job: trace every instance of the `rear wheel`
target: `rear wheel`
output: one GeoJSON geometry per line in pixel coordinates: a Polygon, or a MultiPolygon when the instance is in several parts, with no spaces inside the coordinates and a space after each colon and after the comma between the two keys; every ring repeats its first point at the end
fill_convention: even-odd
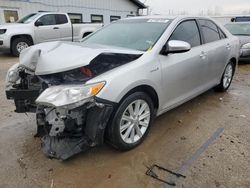
{"type": "Polygon", "coordinates": [[[149,131],[152,121],[154,117],[154,108],[153,103],[150,97],[146,94],[142,92],[136,92],[127,97],[120,105],[117,110],[114,116],[111,126],[108,127],[109,131],[108,139],[111,145],[120,150],[129,150],[134,148],[143,142],[149,131]]]}
{"type": "Polygon", "coordinates": [[[233,63],[231,62],[229,62],[226,67],[222,77],[221,80],[221,81],[219,85],[215,87],[215,91],[222,92],[223,92],[227,91],[230,86],[232,82],[235,70],[235,67],[233,63]]]}
{"type": "Polygon", "coordinates": [[[28,38],[24,37],[19,37],[21,38],[15,38],[12,42],[11,47],[11,51],[14,56],[19,56],[22,51],[32,45],[32,43],[28,38]]]}

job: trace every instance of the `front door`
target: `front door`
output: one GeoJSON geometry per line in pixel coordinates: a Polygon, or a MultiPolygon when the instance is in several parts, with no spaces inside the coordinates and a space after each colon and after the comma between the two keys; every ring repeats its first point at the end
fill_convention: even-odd
{"type": "Polygon", "coordinates": [[[196,20],[188,20],[179,24],[175,30],[172,34],[169,40],[179,40],[187,42],[190,44],[192,48],[189,52],[173,54],[164,55],[160,55],[159,57],[162,68],[162,83],[164,90],[165,94],[164,105],[163,109],[168,109],[173,107],[181,103],[200,92],[204,89],[204,67],[208,61],[206,53],[201,45],[201,38],[200,34],[196,20]]]}

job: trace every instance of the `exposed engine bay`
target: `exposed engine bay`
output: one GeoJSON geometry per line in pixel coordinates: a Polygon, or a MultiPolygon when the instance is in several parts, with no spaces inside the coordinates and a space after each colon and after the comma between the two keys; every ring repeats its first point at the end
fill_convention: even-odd
{"type": "Polygon", "coordinates": [[[142,55],[133,54],[103,53],[94,58],[88,65],[61,72],[44,75],[37,75],[35,70],[31,70],[21,64],[17,64],[10,69],[7,75],[6,82],[6,93],[7,99],[14,100],[16,107],[16,113],[22,113],[31,112],[36,113],[37,123],[37,135],[42,138],[42,149],[46,156],[59,159],[65,160],[76,154],[96,145],[101,145],[104,141],[105,130],[116,104],[97,98],[94,94],[106,83],[99,83],[93,86],[83,86],[87,81],[99,75],[125,64],[134,61],[142,55]]]}

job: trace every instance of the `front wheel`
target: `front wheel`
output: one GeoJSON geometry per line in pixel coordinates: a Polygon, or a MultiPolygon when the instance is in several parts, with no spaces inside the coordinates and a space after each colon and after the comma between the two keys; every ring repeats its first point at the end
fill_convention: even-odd
{"type": "Polygon", "coordinates": [[[24,37],[19,37],[21,38],[17,38],[12,41],[11,47],[11,51],[14,56],[18,57],[22,51],[32,45],[32,43],[29,39],[24,37]]]}
{"type": "Polygon", "coordinates": [[[154,117],[154,108],[152,100],[148,95],[142,92],[136,92],[127,97],[120,105],[117,110],[114,116],[111,126],[108,127],[108,137],[109,143],[117,149],[124,151],[132,149],[136,147],[143,142],[149,131],[152,122],[154,117]]]}
{"type": "Polygon", "coordinates": [[[230,86],[232,82],[235,70],[235,67],[233,63],[231,62],[229,62],[226,67],[224,71],[223,75],[221,79],[221,81],[219,85],[215,87],[215,91],[222,92],[223,92],[227,91],[230,86]]]}

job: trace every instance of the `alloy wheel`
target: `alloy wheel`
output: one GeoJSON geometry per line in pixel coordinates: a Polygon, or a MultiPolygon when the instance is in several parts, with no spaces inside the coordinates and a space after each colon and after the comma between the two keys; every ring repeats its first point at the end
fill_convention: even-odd
{"type": "Polygon", "coordinates": [[[225,70],[225,72],[223,78],[223,87],[225,88],[229,87],[230,84],[232,80],[233,76],[233,68],[232,64],[228,64],[225,70]]]}
{"type": "Polygon", "coordinates": [[[149,106],[146,101],[142,100],[136,100],[129,104],[128,106],[125,110],[122,116],[120,123],[120,134],[123,141],[128,144],[132,144],[138,142],[143,136],[146,132],[149,126],[151,114],[149,106]]]}

